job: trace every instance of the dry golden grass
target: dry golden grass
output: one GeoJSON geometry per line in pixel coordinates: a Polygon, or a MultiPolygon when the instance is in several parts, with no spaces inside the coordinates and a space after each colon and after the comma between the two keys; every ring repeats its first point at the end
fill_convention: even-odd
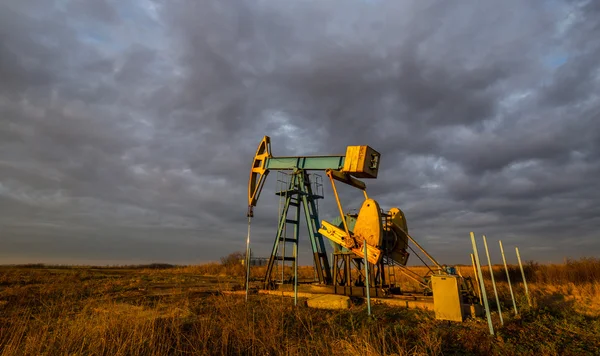
{"type": "MultiPolygon", "coordinates": [[[[252,295],[246,304],[243,296],[220,294],[222,290],[242,289],[243,283],[238,266],[209,265],[167,268],[104,268],[0,267],[0,355],[235,355],[239,354],[256,355],[347,355],[354,354],[377,355],[479,354],[492,355],[533,354],[539,355],[596,354],[600,348],[599,290],[596,276],[600,266],[599,260],[580,260],[558,265],[527,264],[528,280],[534,303],[533,308],[528,308],[518,273],[513,280],[518,299],[520,316],[511,315],[512,304],[503,269],[494,267],[506,324],[502,327],[495,313],[496,336],[490,338],[485,320],[471,320],[461,324],[436,321],[430,312],[373,306],[374,318],[367,318],[364,304],[345,311],[314,310],[303,306],[294,307],[291,299],[272,296],[252,295]]],[[[496,307],[490,284],[487,288],[492,307],[496,307]]],[[[311,268],[301,268],[304,277],[311,279],[311,268]]],[[[253,276],[260,280],[262,268],[254,268],[253,276]]],[[[468,276],[471,267],[461,267],[461,273],[468,276]]]]}

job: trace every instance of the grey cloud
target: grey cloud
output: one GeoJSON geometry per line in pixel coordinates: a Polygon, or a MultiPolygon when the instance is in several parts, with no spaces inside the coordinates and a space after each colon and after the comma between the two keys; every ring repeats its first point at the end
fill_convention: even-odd
{"type": "MultiPolygon", "coordinates": [[[[470,229],[521,246],[526,258],[552,260],[600,252],[596,236],[600,147],[598,56],[600,48],[596,2],[560,2],[484,1],[463,6],[440,1],[321,1],[309,2],[247,1],[138,1],[129,3],[105,1],[58,3],[11,1],[0,6],[0,223],[3,229],[0,250],[12,260],[166,261],[183,263],[210,260],[244,246],[246,190],[250,160],[262,135],[271,135],[275,155],[341,154],[347,145],[369,144],[383,153],[379,179],[368,182],[369,194],[387,208],[397,205],[405,210],[412,233],[444,261],[465,263],[470,229]]],[[[276,173],[270,175],[253,222],[253,243],[258,254],[268,254],[273,239],[278,201],[274,195],[276,173]]],[[[358,208],[362,197],[351,189],[341,188],[345,208],[358,208]]],[[[328,185],[320,214],[329,218],[337,214],[328,185]]]]}
{"type": "Polygon", "coordinates": [[[105,0],[83,1],[85,0],[70,0],[67,4],[68,12],[73,16],[82,16],[86,18],[109,23],[114,23],[119,20],[117,12],[111,3],[105,0]]]}

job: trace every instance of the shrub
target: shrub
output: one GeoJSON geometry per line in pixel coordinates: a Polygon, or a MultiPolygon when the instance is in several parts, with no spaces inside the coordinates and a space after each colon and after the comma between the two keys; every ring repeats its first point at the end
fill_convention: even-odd
{"type": "Polygon", "coordinates": [[[221,264],[227,266],[240,265],[241,261],[245,259],[245,253],[239,252],[235,252],[220,258],[221,264]]]}

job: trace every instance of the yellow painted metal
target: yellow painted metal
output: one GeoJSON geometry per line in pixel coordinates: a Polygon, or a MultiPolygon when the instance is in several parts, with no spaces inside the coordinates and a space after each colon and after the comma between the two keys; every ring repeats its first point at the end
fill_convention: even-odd
{"type": "Polygon", "coordinates": [[[346,155],[342,172],[349,173],[358,178],[377,178],[380,159],[380,154],[372,148],[368,146],[347,146],[346,155]]]}
{"type": "Polygon", "coordinates": [[[393,207],[388,213],[390,218],[385,229],[394,234],[396,240],[390,253],[390,258],[401,265],[406,265],[409,255],[407,251],[408,245],[408,237],[407,233],[408,231],[407,222],[404,213],[399,208],[393,207]]]}
{"type": "MultiPolygon", "coordinates": [[[[248,203],[249,207],[255,206],[263,186],[265,179],[269,172],[266,166],[267,159],[271,157],[270,140],[269,136],[264,136],[258,147],[255,155],[250,173],[250,176],[248,186],[248,203]]],[[[251,210],[249,210],[249,217],[251,213],[251,210]]]]}
{"type": "MultiPolygon", "coordinates": [[[[382,256],[381,251],[381,250],[375,247],[369,246],[367,250],[367,255],[368,253],[367,260],[372,264],[376,264],[380,262],[382,256]]],[[[352,248],[351,251],[357,255],[359,257],[364,258],[364,250],[361,246],[361,248],[352,248]]]]}
{"type": "Polygon", "coordinates": [[[351,176],[349,173],[332,170],[327,170],[328,174],[330,174],[333,179],[340,181],[354,187],[364,191],[366,188],[366,184],[363,182],[351,176]]]}
{"type": "MultiPolygon", "coordinates": [[[[352,235],[346,235],[345,231],[336,226],[331,224],[326,221],[322,221],[319,233],[334,242],[350,250],[359,257],[364,258],[363,244],[364,240],[357,244],[352,235]]],[[[367,259],[371,264],[376,264],[380,261],[381,255],[381,250],[375,247],[369,246],[367,253],[368,254],[367,259]]]]}
{"type": "MultiPolygon", "coordinates": [[[[343,224],[344,230],[341,229],[325,221],[321,221],[321,227],[318,231],[320,234],[328,238],[334,242],[352,251],[360,257],[364,258],[363,243],[364,237],[360,236],[357,241],[356,234],[356,224],[353,233],[349,231],[346,220],[344,217],[343,210],[335,184],[334,173],[337,171],[327,170],[326,173],[331,182],[333,191],[343,224]]],[[[379,262],[381,258],[381,251],[378,244],[368,248],[367,255],[368,262],[375,264],[379,262]]],[[[373,209],[370,206],[377,205],[377,214],[379,214],[379,206],[375,201],[371,200],[369,209],[373,209]]],[[[379,226],[381,230],[381,216],[379,216],[379,220],[375,226],[379,226]]],[[[357,219],[357,224],[360,219],[362,208],[357,219]]],[[[363,222],[363,224],[367,224],[371,223],[371,220],[363,222]]],[[[365,217],[367,214],[372,215],[372,212],[365,213],[365,217]]],[[[362,219],[367,219],[366,217],[362,219]]]]}
{"type": "Polygon", "coordinates": [[[344,217],[343,210],[335,184],[333,175],[331,170],[327,170],[326,173],[329,178],[332,185],[332,187],[334,195],[342,220],[345,232],[345,236],[351,237],[347,224],[346,220],[344,217]]]}
{"type": "Polygon", "coordinates": [[[391,209],[390,210],[388,214],[391,216],[391,220],[393,224],[401,228],[404,232],[408,233],[408,229],[406,219],[404,213],[399,208],[395,207],[391,209]]]}
{"type": "Polygon", "coordinates": [[[345,231],[334,225],[324,220],[321,223],[321,227],[318,231],[320,234],[326,237],[335,243],[340,245],[346,248],[351,249],[356,246],[354,239],[348,236],[345,231]]]}
{"type": "Polygon", "coordinates": [[[375,247],[379,248],[382,244],[383,236],[382,219],[379,205],[374,199],[366,199],[363,203],[358,215],[353,231],[354,237],[358,243],[362,243],[364,241],[371,247],[375,247]]]}
{"type": "Polygon", "coordinates": [[[434,310],[436,319],[441,320],[457,321],[462,322],[464,319],[463,309],[461,301],[460,288],[460,277],[452,275],[433,275],[431,278],[434,303],[434,310]]]}

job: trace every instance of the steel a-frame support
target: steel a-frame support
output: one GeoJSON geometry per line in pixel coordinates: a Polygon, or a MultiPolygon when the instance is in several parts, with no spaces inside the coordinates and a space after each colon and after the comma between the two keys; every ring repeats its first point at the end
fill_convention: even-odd
{"type": "MultiPolygon", "coordinates": [[[[298,169],[291,174],[287,190],[275,193],[285,197],[283,209],[279,218],[278,228],[271,255],[268,264],[264,280],[265,288],[271,288],[273,283],[272,274],[276,261],[283,261],[284,266],[287,260],[293,263],[294,278],[297,279],[298,254],[298,249],[301,214],[303,210],[308,232],[308,235],[313,253],[314,265],[319,282],[323,284],[331,284],[331,273],[323,238],[319,232],[320,222],[316,206],[316,199],[320,199],[324,197],[313,194],[309,176],[305,170],[298,169]],[[287,244],[292,244],[293,256],[278,255],[280,243],[287,244]],[[286,227],[293,224],[293,237],[289,238],[285,235],[286,227]],[[292,214],[292,218],[288,217],[292,214]]],[[[283,251],[290,251],[290,248],[280,249],[283,251]]]]}

